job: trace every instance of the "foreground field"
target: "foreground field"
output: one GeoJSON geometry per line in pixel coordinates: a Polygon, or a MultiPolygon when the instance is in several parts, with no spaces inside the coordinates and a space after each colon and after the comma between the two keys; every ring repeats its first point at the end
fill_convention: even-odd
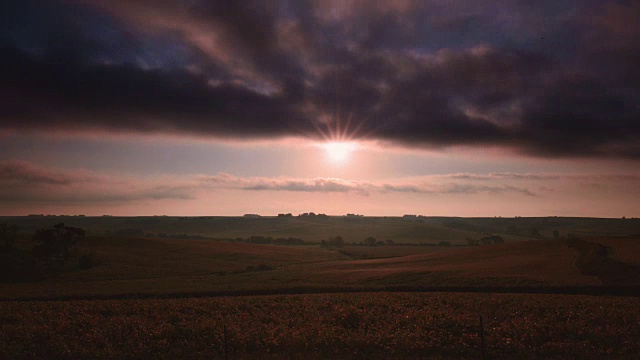
{"type": "Polygon", "coordinates": [[[224,358],[224,327],[227,327],[227,350],[230,358],[402,358],[408,357],[480,358],[481,352],[479,317],[483,316],[486,358],[580,358],[585,359],[634,358],[640,351],[640,298],[551,295],[412,293],[361,293],[349,294],[231,297],[199,299],[60,301],[56,302],[4,302],[0,308],[0,358],[12,359],[67,358],[224,358]]]}

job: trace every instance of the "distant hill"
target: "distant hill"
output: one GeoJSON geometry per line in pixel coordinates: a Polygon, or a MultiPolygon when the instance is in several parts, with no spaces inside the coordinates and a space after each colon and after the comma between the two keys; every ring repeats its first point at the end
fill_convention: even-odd
{"type": "Polygon", "coordinates": [[[98,217],[82,216],[29,216],[25,217],[2,217],[0,222],[18,223],[24,233],[33,233],[36,229],[46,227],[62,222],[70,226],[80,227],[94,235],[125,236],[169,237],[226,239],[247,238],[252,236],[291,237],[319,243],[323,239],[340,236],[348,243],[358,243],[369,237],[384,241],[389,239],[401,243],[437,243],[447,241],[453,244],[466,244],[466,238],[480,238],[488,234],[501,235],[507,242],[570,236],[627,236],[640,234],[640,219],[565,218],[561,217],[517,218],[404,217],[344,217],[340,216],[270,217],[177,217],[165,216],[131,217],[102,216],[98,217]]]}

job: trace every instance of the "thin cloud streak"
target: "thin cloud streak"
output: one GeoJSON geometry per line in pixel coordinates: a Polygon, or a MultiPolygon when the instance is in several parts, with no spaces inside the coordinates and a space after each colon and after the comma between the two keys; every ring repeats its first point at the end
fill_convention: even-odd
{"type": "Polygon", "coordinates": [[[399,180],[391,182],[374,182],[352,181],[334,178],[297,179],[279,178],[263,178],[259,177],[247,178],[242,178],[227,174],[220,174],[215,176],[201,176],[200,180],[215,187],[255,191],[281,191],[304,192],[350,192],[366,196],[376,193],[407,193],[430,194],[467,194],[490,193],[497,194],[511,192],[520,193],[531,196],[536,196],[533,192],[523,188],[505,185],[492,186],[454,183],[441,183],[447,177],[433,176],[414,180],[410,182],[399,180]]]}

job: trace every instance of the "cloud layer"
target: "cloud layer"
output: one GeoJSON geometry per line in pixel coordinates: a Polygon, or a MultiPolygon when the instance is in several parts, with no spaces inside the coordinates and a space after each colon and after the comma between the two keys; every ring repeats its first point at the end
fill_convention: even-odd
{"type": "Polygon", "coordinates": [[[640,191],[640,176],[632,174],[542,174],[508,173],[477,174],[467,173],[423,176],[379,181],[359,181],[336,178],[247,177],[242,177],[223,173],[215,175],[192,175],[180,176],[164,175],[151,177],[113,176],[86,170],[55,169],[27,162],[14,161],[0,161],[0,199],[5,205],[12,204],[87,204],[93,206],[101,204],[133,204],[143,201],[171,200],[176,201],[202,200],[213,194],[228,191],[244,193],[237,201],[246,201],[252,197],[251,193],[266,192],[284,192],[285,197],[291,194],[352,194],[364,197],[392,194],[408,194],[445,199],[461,199],[488,195],[497,201],[501,198],[528,200],[547,197],[551,194],[566,192],[581,188],[588,188],[604,194],[610,191],[626,193],[640,191]]]}
{"type": "MultiPolygon", "coordinates": [[[[245,139],[300,137],[314,139],[349,136],[416,148],[437,148],[453,146],[499,147],[530,155],[550,157],[589,156],[640,158],[640,32],[640,4],[626,1],[540,1],[532,3],[517,0],[465,1],[453,3],[445,1],[300,1],[256,2],[143,0],[111,1],[9,1],[0,4],[0,132],[15,131],[107,132],[141,134],[162,134],[245,139]]],[[[340,190],[346,184],[320,183],[312,187],[340,190]]],[[[304,189],[308,184],[289,184],[304,189]]]]}

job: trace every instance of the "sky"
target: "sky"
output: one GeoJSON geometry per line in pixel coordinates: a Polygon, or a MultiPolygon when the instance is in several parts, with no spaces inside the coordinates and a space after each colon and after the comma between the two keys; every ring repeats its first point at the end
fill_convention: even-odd
{"type": "Polygon", "coordinates": [[[332,0],[248,1],[161,0],[7,0],[0,2],[0,215],[54,214],[115,215],[230,215],[316,212],[330,214],[457,216],[555,216],[640,217],[640,1],[562,0],[498,0],[476,1],[429,0],[365,1],[332,0]]]}

